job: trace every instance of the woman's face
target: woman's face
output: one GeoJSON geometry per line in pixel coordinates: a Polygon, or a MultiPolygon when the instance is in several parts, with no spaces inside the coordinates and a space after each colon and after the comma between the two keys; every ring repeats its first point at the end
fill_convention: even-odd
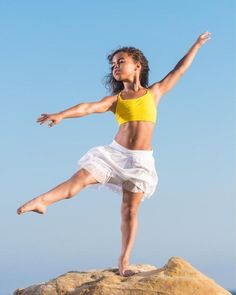
{"type": "Polygon", "coordinates": [[[113,77],[117,80],[119,81],[126,80],[133,77],[136,72],[137,68],[137,66],[131,56],[130,56],[125,52],[119,52],[113,56],[112,61],[112,69],[113,77]]]}

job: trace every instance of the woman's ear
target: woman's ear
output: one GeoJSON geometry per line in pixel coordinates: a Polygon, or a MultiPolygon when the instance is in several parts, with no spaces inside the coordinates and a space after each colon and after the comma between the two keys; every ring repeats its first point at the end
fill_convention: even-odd
{"type": "Polygon", "coordinates": [[[137,70],[141,69],[141,65],[142,64],[138,63],[136,65],[137,68],[134,70],[136,70],[139,69],[137,70]]]}

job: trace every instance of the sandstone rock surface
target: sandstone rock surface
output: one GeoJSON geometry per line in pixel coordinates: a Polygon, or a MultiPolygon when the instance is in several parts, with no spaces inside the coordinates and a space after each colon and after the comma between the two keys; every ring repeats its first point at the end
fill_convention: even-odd
{"type": "Polygon", "coordinates": [[[135,270],[139,270],[142,272],[129,277],[124,277],[117,274],[118,268],[109,268],[105,269],[82,271],[71,271],[45,283],[34,285],[24,289],[17,289],[13,295],[230,295],[230,293],[220,286],[213,280],[203,274],[182,258],[178,257],[172,257],[161,269],[147,264],[142,264],[130,265],[130,269],[135,270]]]}

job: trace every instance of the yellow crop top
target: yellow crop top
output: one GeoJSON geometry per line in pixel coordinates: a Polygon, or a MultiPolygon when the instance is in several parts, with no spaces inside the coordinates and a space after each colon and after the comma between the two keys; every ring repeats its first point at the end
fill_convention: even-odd
{"type": "Polygon", "coordinates": [[[116,120],[117,120],[119,125],[129,121],[150,121],[154,123],[156,122],[156,108],[154,100],[154,98],[151,92],[147,89],[147,90],[146,94],[138,98],[122,99],[121,95],[121,91],[118,95],[117,103],[115,113],[116,120]]]}

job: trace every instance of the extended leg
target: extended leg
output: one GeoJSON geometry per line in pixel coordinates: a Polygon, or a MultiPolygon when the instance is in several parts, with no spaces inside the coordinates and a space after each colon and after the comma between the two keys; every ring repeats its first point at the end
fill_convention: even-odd
{"type": "Polygon", "coordinates": [[[138,223],[137,216],[138,210],[141,200],[143,196],[143,192],[134,193],[123,189],[123,198],[121,206],[121,212],[122,222],[121,226],[122,236],[122,245],[121,254],[119,258],[119,269],[120,275],[129,276],[135,273],[128,269],[130,253],[134,243],[137,230],[138,223]]]}
{"type": "Polygon", "coordinates": [[[85,187],[89,184],[94,184],[98,182],[88,171],[84,169],[80,169],[79,171],[74,174],[71,178],[64,182],[60,184],[46,193],[42,194],[28,202],[19,208],[18,207],[17,213],[20,214],[30,211],[33,211],[41,214],[45,213],[47,206],[51,204],[64,199],[68,199],[72,197],[78,193],[81,189],[85,187]]]}

